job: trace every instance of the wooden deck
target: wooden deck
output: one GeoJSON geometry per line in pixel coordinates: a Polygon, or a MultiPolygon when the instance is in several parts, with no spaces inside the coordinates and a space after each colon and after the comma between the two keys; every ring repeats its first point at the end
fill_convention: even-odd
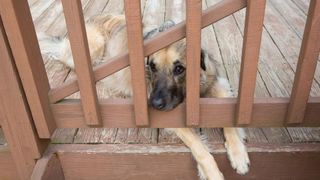
{"type": "MultiPolygon", "coordinates": [[[[112,159],[114,149],[133,148],[134,152],[149,153],[142,147],[151,148],[157,147],[161,149],[162,145],[166,145],[168,154],[148,157],[169,159],[171,151],[177,150],[181,151],[180,158],[181,167],[178,172],[182,174],[189,170],[192,175],[183,179],[194,178],[196,174],[194,164],[189,154],[182,154],[189,151],[185,149],[177,137],[162,129],[138,128],[125,129],[121,128],[80,128],[78,129],[57,129],[52,138],[51,150],[58,153],[67,179],[74,179],[82,173],[81,168],[85,169],[98,163],[103,165],[96,168],[101,179],[106,177],[105,167],[111,162],[116,163],[119,159],[112,159]],[[104,149],[103,156],[98,155],[89,157],[85,155],[80,157],[76,154],[85,152],[88,154],[96,148],[104,149]],[[70,148],[63,144],[74,144],[70,148]],[[72,150],[79,149],[74,153],[68,153],[72,150]],[[79,169],[78,164],[84,165],[79,169]],[[79,159],[84,161],[79,163],[79,159]]],[[[292,86],[304,29],[309,0],[267,0],[266,12],[264,24],[255,97],[289,97],[292,86]]],[[[320,128],[245,128],[248,136],[247,143],[249,148],[251,161],[254,162],[252,169],[261,169],[249,175],[252,179],[257,177],[255,173],[265,177],[270,175],[259,171],[266,168],[261,162],[269,161],[268,166],[273,170],[270,174],[288,173],[299,173],[299,167],[296,163],[304,158],[304,165],[310,165],[306,162],[320,163],[319,155],[320,143],[320,128]],[[296,161],[291,163],[290,170],[277,171],[278,162],[292,159],[292,154],[280,154],[288,151],[297,152],[310,152],[301,156],[295,153],[296,161]],[[276,151],[277,147],[279,154],[274,156],[267,153],[262,156],[258,153],[276,151]]],[[[242,10],[202,30],[202,44],[220,64],[218,68],[229,81],[234,92],[234,96],[237,96],[243,34],[245,10],[242,10]]],[[[55,36],[67,36],[67,30],[60,0],[28,0],[37,32],[43,32],[55,36]]],[[[222,129],[208,129],[203,128],[195,130],[207,140],[213,153],[217,153],[217,160],[224,172],[231,172],[230,166],[225,160],[227,156],[218,153],[225,152],[223,146],[224,139],[222,129]]],[[[122,0],[82,0],[85,18],[101,13],[123,14],[124,10],[122,0]]],[[[44,61],[51,87],[56,87],[67,81],[76,74],[59,63],[44,59],[44,61]]],[[[4,159],[0,164],[1,177],[15,180],[17,175],[3,134],[0,127],[0,159],[4,159]]],[[[175,7],[172,0],[157,0],[161,4],[154,16],[158,25],[168,19],[175,19],[177,14],[172,13],[175,7]]],[[[311,96],[320,96],[320,63],[318,63],[317,69],[312,88],[311,96]]],[[[141,0],[143,20],[151,13],[150,0],[141,0]]],[[[123,151],[124,154],[120,155],[124,159],[134,162],[151,161],[146,157],[142,155],[125,157],[127,152],[123,151]]],[[[98,98],[108,98],[108,93],[101,84],[97,83],[98,98]]],[[[311,179],[318,179],[317,169],[306,168],[311,175],[311,179]],[[312,173],[316,174],[312,178],[312,173]]],[[[203,0],[203,8],[213,5],[220,0],[203,0]]],[[[242,179],[233,173],[225,173],[229,179],[242,179]]],[[[78,92],[68,98],[80,98],[78,92]]],[[[156,164],[150,167],[165,167],[165,165],[156,164]]],[[[304,174],[296,174],[297,179],[302,178],[304,174]]],[[[127,170],[125,166],[125,168],[116,172],[122,172],[127,170]]]]}
{"type": "MultiPolygon", "coordinates": [[[[255,95],[257,97],[289,97],[291,90],[302,37],[308,9],[309,0],[286,0],[282,1],[274,0],[268,0],[266,10],[263,33],[255,95]]],[[[241,54],[245,13],[245,9],[212,25],[202,30],[202,46],[208,50],[220,64],[219,69],[222,73],[224,77],[228,78],[236,97],[237,96],[241,54]]],[[[172,136],[162,129],[103,129],[99,128],[85,129],[60,129],[56,131],[52,141],[55,143],[141,143],[145,144],[164,143],[175,143],[179,142],[177,137],[172,136]]],[[[29,0],[30,7],[37,32],[45,32],[48,34],[56,36],[66,36],[66,26],[61,4],[60,0],[29,0]]],[[[255,140],[263,142],[308,142],[310,141],[315,142],[320,141],[320,128],[314,128],[310,129],[298,128],[253,128],[247,129],[249,136],[249,141],[255,140]]],[[[123,2],[116,0],[82,0],[83,9],[85,18],[101,13],[107,13],[120,14],[124,13],[123,2]]],[[[160,24],[168,19],[176,19],[176,15],[180,13],[185,14],[185,11],[178,12],[172,11],[175,7],[172,0],[162,0],[158,1],[160,5],[155,14],[150,14],[152,10],[150,1],[146,0],[141,0],[142,12],[144,18],[151,15],[156,19],[155,23],[160,24]]],[[[56,87],[74,76],[74,73],[59,63],[50,61],[44,59],[51,87],[56,87]]],[[[210,129],[198,129],[199,133],[209,137],[209,141],[222,141],[223,139],[220,129],[208,130],[210,129]]],[[[312,88],[311,96],[320,96],[320,65],[319,62],[312,88]]],[[[98,82],[97,86],[98,96],[101,98],[108,97],[108,92],[98,82]]],[[[203,0],[203,9],[214,4],[220,0],[203,0]]],[[[69,97],[70,98],[79,98],[79,92],[69,97]]]]}

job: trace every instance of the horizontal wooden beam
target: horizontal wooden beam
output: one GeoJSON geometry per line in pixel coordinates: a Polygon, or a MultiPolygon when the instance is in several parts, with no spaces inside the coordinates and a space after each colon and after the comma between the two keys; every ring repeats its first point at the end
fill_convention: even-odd
{"type": "MultiPolygon", "coordinates": [[[[179,40],[180,40],[186,36],[186,25],[184,21],[162,33],[160,33],[153,38],[148,40],[144,41],[144,55],[147,56],[179,40]]],[[[246,0],[225,0],[218,3],[213,6],[206,9],[202,14],[202,23],[201,27],[204,28],[209,25],[218,21],[247,6],[246,0]]],[[[113,58],[109,59],[107,63],[102,64],[94,68],[94,73],[95,81],[98,81],[128,66],[129,66],[129,57],[128,53],[123,53],[113,58]]],[[[53,89],[49,92],[49,98],[51,103],[55,103],[72,94],[80,90],[77,81],[77,77],[60,86],[53,89]]]]}
{"type": "MultiPolygon", "coordinates": [[[[200,99],[200,122],[199,127],[226,127],[237,126],[234,121],[235,117],[234,116],[236,108],[237,100],[236,98],[221,98],[217,99],[214,98],[210,99],[200,99]]],[[[285,126],[284,122],[289,101],[289,98],[256,98],[253,105],[253,111],[252,120],[250,126],[255,127],[274,127],[285,126]]],[[[100,105],[102,116],[102,126],[105,127],[129,128],[136,127],[134,119],[134,113],[132,100],[128,99],[108,99],[100,101],[100,105]]],[[[59,128],[69,128],[86,127],[84,121],[84,117],[79,100],[65,100],[56,104],[52,104],[52,109],[56,123],[59,128]]],[[[158,111],[150,108],[149,113],[150,123],[150,127],[156,128],[177,127],[185,127],[185,105],[183,104],[173,110],[168,112],[158,111]]],[[[316,98],[310,98],[307,106],[305,119],[303,124],[298,124],[301,126],[320,126],[320,97],[316,98]]]]}
{"type": "MultiPolygon", "coordinates": [[[[188,148],[183,145],[170,145],[166,146],[160,145],[108,145],[104,144],[100,145],[58,145],[51,148],[57,153],[64,171],[65,179],[76,179],[79,177],[84,180],[88,179],[103,179],[108,176],[108,180],[126,179],[139,180],[151,179],[155,180],[172,179],[178,179],[191,180],[198,179],[197,174],[196,162],[194,161],[188,148]]],[[[250,179],[257,179],[262,180],[283,178],[281,179],[320,179],[319,165],[320,161],[320,144],[287,144],[283,145],[275,144],[247,144],[251,161],[250,172],[244,176],[236,173],[231,167],[224,148],[223,143],[220,144],[209,144],[209,148],[213,154],[218,165],[226,179],[235,179],[239,180],[250,179]]]]}

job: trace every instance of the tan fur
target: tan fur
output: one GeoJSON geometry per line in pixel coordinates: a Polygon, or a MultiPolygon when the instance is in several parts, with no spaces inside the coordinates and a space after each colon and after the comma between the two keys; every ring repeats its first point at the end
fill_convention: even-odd
{"type": "MultiPolygon", "coordinates": [[[[121,53],[127,51],[127,40],[124,16],[102,15],[91,17],[86,25],[89,46],[93,64],[102,63],[104,59],[108,59],[121,53]]],[[[223,179],[223,175],[219,170],[217,165],[206,146],[201,141],[199,137],[191,129],[185,128],[170,129],[177,134],[181,139],[190,149],[198,164],[199,172],[203,178],[211,180],[211,179],[218,180],[223,179]]],[[[218,77],[214,62],[206,60],[206,71],[201,70],[201,97],[230,97],[231,93],[226,81],[218,77]]],[[[232,166],[237,169],[238,172],[242,174],[248,172],[248,165],[249,161],[242,138],[234,128],[225,128],[226,146],[228,150],[229,158],[232,162],[232,166]]],[[[185,41],[183,40],[169,46],[157,52],[150,56],[153,60],[159,69],[163,71],[172,72],[173,64],[177,59],[185,66],[185,41]]],[[[131,97],[132,95],[130,68],[126,68],[106,78],[102,82],[107,89],[110,97],[131,97]]],[[[68,39],[64,39],[64,47],[60,61],[72,68],[74,68],[68,39]]],[[[178,82],[183,84],[186,82],[178,82]]],[[[148,91],[150,92],[150,87],[148,91]]]]}

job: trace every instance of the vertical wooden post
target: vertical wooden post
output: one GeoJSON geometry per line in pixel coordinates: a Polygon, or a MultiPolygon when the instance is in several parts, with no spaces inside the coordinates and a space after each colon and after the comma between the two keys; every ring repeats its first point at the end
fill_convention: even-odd
{"type": "Polygon", "coordinates": [[[186,79],[186,90],[187,88],[186,97],[186,114],[187,126],[195,126],[199,125],[200,117],[200,74],[200,68],[201,46],[201,30],[202,4],[201,0],[187,0],[186,7],[186,32],[187,52],[186,57],[187,55],[186,79]]]}
{"type": "Polygon", "coordinates": [[[248,0],[246,12],[246,16],[245,25],[243,45],[241,66],[240,81],[239,85],[238,100],[236,115],[236,124],[248,124],[251,122],[254,97],[259,56],[263,26],[263,22],[264,18],[266,0],[248,0]]]}
{"type": "Polygon", "coordinates": [[[29,8],[27,0],[0,0],[0,10],[3,23],[10,45],[19,74],[22,80],[23,87],[27,97],[32,114],[38,133],[41,138],[50,138],[56,126],[51,113],[50,104],[48,96],[49,89],[50,89],[48,80],[43,62],[38,43],[29,8]]]}
{"type": "Polygon", "coordinates": [[[319,54],[320,48],[320,0],[311,0],[309,10],[308,16],[301,48],[294,82],[287,114],[287,123],[302,123],[304,118],[306,108],[316,68],[317,60],[319,54]]]}
{"type": "Polygon", "coordinates": [[[147,92],[147,88],[145,78],[145,67],[143,45],[142,24],[141,13],[141,9],[140,0],[125,0],[125,9],[127,28],[128,44],[128,48],[129,52],[131,73],[133,90],[134,107],[136,126],[146,126],[149,124],[148,119],[148,115],[147,92]]]}
{"type": "Polygon", "coordinates": [[[62,0],[63,7],[71,46],[75,67],[76,73],[78,78],[78,82],[80,91],[82,105],[87,125],[99,125],[101,121],[101,117],[98,100],[96,89],[95,78],[94,78],[89,49],[83,15],[81,1],[79,0],[62,0]]]}
{"type": "Polygon", "coordinates": [[[0,123],[4,131],[5,136],[7,140],[20,178],[22,179],[29,180],[34,167],[36,159],[40,158],[42,153],[48,144],[48,141],[39,139],[35,130],[30,112],[22,87],[14,62],[4,29],[0,18],[0,85],[0,115],[1,113],[0,123]]]}

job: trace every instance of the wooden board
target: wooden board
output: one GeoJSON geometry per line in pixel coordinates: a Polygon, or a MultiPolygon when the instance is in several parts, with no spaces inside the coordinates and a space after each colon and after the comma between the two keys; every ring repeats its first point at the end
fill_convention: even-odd
{"type": "Polygon", "coordinates": [[[14,163],[14,160],[12,159],[12,155],[8,148],[9,147],[4,146],[0,146],[0,179],[7,180],[16,180],[20,179],[18,175],[19,175],[14,163]]]}
{"type": "Polygon", "coordinates": [[[48,96],[49,89],[50,89],[40,51],[37,41],[35,30],[27,1],[18,2],[10,0],[0,1],[0,6],[1,16],[6,33],[12,52],[22,83],[31,111],[37,129],[38,135],[42,138],[50,138],[50,137],[55,129],[55,124],[53,120],[50,108],[48,96]],[[31,47],[30,44],[34,44],[31,47]]]}
{"type": "Polygon", "coordinates": [[[140,0],[125,0],[125,10],[127,30],[128,44],[128,49],[130,60],[131,81],[133,90],[134,108],[135,114],[134,112],[135,121],[137,126],[146,126],[149,124],[148,119],[148,106],[147,91],[145,67],[145,60],[143,42],[143,30],[141,12],[141,7],[140,0]]]}
{"type": "MultiPolygon", "coordinates": [[[[196,164],[191,155],[188,149],[182,146],[153,146],[125,145],[75,145],[69,146],[60,145],[52,147],[52,151],[57,152],[62,166],[64,170],[65,179],[90,179],[93,177],[96,179],[105,179],[106,176],[109,179],[189,179],[197,179],[197,171],[196,164]]],[[[294,145],[290,146],[286,145],[266,146],[251,144],[248,145],[248,149],[251,160],[250,173],[244,176],[238,175],[231,167],[224,150],[223,144],[209,146],[220,168],[226,179],[276,179],[280,177],[284,179],[319,179],[320,173],[317,166],[320,162],[319,145],[294,145]]]]}
{"type": "MultiPolygon", "coordinates": [[[[201,99],[200,102],[201,117],[200,127],[226,127],[235,126],[234,121],[234,117],[236,101],[234,98],[211,98],[209,99],[201,99]]],[[[253,118],[250,126],[255,126],[274,127],[287,125],[284,121],[287,108],[289,102],[289,98],[256,98],[253,108],[253,118]]],[[[102,127],[136,127],[133,117],[133,107],[132,100],[128,99],[107,99],[99,101],[102,114],[102,127]]],[[[87,127],[83,121],[83,114],[79,100],[73,99],[75,100],[66,100],[60,103],[52,105],[53,113],[58,127],[64,128],[87,127]]],[[[155,127],[159,128],[166,127],[185,127],[185,108],[183,103],[173,110],[168,112],[164,112],[150,109],[150,127],[155,127]]],[[[319,115],[320,107],[319,98],[311,98],[307,107],[304,123],[299,125],[308,126],[319,126],[319,115]]]]}

